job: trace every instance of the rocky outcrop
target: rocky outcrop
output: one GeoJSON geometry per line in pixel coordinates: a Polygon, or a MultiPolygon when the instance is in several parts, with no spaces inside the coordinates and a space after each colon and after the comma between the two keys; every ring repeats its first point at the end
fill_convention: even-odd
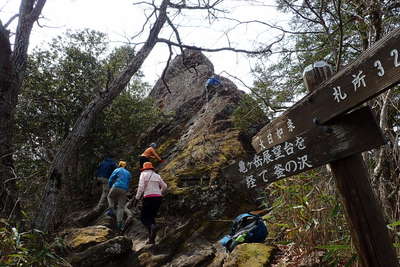
{"type": "Polygon", "coordinates": [[[245,154],[246,150],[241,141],[239,131],[233,128],[232,115],[243,94],[230,80],[214,74],[214,69],[212,64],[201,52],[186,50],[184,55],[177,56],[172,62],[169,68],[166,72],[165,79],[157,82],[150,94],[155,100],[160,109],[168,114],[164,122],[156,126],[144,135],[141,142],[144,147],[151,142],[156,142],[160,145],[159,151],[163,158],[166,158],[166,163],[158,167],[162,176],[168,183],[171,195],[178,195],[189,190],[194,187],[203,187],[207,189],[199,193],[199,197],[207,201],[210,197],[215,199],[218,190],[212,190],[209,186],[218,185],[220,189],[223,183],[228,181],[218,181],[222,167],[226,166],[232,160],[245,154]],[[210,76],[215,76],[221,81],[221,85],[206,88],[205,83],[210,76]]]}
{"type": "Polygon", "coordinates": [[[189,50],[185,50],[184,55],[177,56],[171,63],[168,69],[166,70],[164,80],[159,79],[150,93],[150,97],[154,98],[158,106],[165,112],[175,112],[186,108],[189,103],[194,103],[193,99],[200,100],[199,107],[208,101],[205,99],[201,99],[204,94],[204,86],[205,82],[210,76],[214,74],[214,68],[212,64],[201,52],[189,50]]]}

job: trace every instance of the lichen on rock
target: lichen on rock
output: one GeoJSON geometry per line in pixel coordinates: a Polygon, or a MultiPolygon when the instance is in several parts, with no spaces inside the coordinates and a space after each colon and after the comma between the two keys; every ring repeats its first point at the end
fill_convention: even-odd
{"type": "Polygon", "coordinates": [[[95,225],[96,226],[91,226],[83,228],[76,228],[65,230],[62,234],[64,237],[65,242],[69,248],[76,252],[80,252],[89,247],[106,241],[111,238],[113,234],[111,230],[105,226],[95,225]]]}
{"type": "Polygon", "coordinates": [[[255,267],[260,267],[267,266],[270,261],[273,252],[276,248],[273,246],[269,246],[264,244],[258,243],[246,243],[237,246],[227,258],[222,267],[246,267],[250,266],[255,267]]]}

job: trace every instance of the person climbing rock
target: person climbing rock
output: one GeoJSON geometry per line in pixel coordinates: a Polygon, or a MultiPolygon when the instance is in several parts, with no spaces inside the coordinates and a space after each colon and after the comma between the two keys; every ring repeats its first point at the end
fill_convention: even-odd
{"type": "Polygon", "coordinates": [[[109,191],[108,180],[113,171],[117,168],[117,164],[115,160],[112,159],[112,155],[108,154],[105,158],[99,165],[97,169],[95,174],[97,182],[101,184],[102,186],[102,193],[96,208],[98,210],[105,208],[107,203],[107,196],[109,191]]]}
{"type": "Polygon", "coordinates": [[[157,147],[156,143],[152,143],[139,157],[140,169],[142,169],[145,162],[150,162],[150,158],[156,159],[161,162],[163,162],[163,161],[159,155],[157,153],[155,149],[157,147]]]}
{"type": "Polygon", "coordinates": [[[131,174],[126,168],[127,163],[124,161],[120,161],[118,165],[120,167],[113,171],[109,178],[108,184],[110,188],[111,188],[107,198],[109,206],[108,215],[114,215],[116,210],[117,227],[119,231],[123,229],[123,223],[124,207],[126,203],[127,199],[127,194],[131,180],[131,174]]]}
{"type": "Polygon", "coordinates": [[[213,76],[208,79],[207,80],[205,86],[207,89],[213,86],[217,86],[221,85],[221,84],[220,80],[217,77],[213,76]]]}
{"type": "Polygon", "coordinates": [[[147,229],[149,234],[149,238],[148,242],[151,244],[154,244],[158,227],[155,222],[155,218],[158,212],[162,201],[162,197],[167,188],[166,183],[162,179],[160,175],[156,173],[154,168],[151,162],[145,162],[143,166],[142,171],[140,175],[139,183],[135,199],[138,200],[142,199],[141,221],[147,229]]]}

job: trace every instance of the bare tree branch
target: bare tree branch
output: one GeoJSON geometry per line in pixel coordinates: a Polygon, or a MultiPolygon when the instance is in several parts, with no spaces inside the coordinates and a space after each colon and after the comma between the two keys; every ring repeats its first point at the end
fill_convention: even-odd
{"type": "MultiPolygon", "coordinates": [[[[248,50],[229,47],[213,48],[209,48],[201,47],[190,45],[181,44],[162,38],[158,38],[157,41],[160,42],[165,43],[172,46],[184,48],[194,50],[208,52],[232,51],[234,52],[250,54],[258,54],[271,53],[271,49],[269,48],[273,45],[269,45],[268,48],[267,48],[257,51],[248,50]]],[[[275,44],[276,42],[272,43],[275,44]]]]}
{"type": "MultiPolygon", "coordinates": [[[[172,29],[174,33],[176,38],[179,45],[180,51],[181,49],[181,54],[184,55],[183,51],[182,42],[178,31],[176,27],[169,18],[167,15],[167,22],[172,29]]],[[[170,52],[171,52],[171,47],[169,44],[169,48],[170,52]]],[[[170,54],[171,57],[171,53],[170,54]]]]}
{"type": "Polygon", "coordinates": [[[340,33],[339,42],[339,47],[337,55],[335,67],[337,72],[340,70],[342,54],[343,50],[343,40],[344,34],[342,16],[341,11],[342,7],[341,9],[342,0],[338,0],[336,8],[337,10],[339,22],[339,29],[340,33]]]}
{"type": "Polygon", "coordinates": [[[273,29],[276,29],[285,33],[296,35],[313,34],[321,34],[325,32],[319,31],[306,31],[298,32],[287,30],[279,26],[276,26],[263,21],[256,20],[242,21],[239,20],[234,18],[224,18],[224,19],[233,21],[237,22],[237,25],[233,26],[232,29],[233,29],[242,24],[248,24],[255,23],[264,25],[269,27],[273,29]]]}
{"type": "Polygon", "coordinates": [[[142,26],[141,30],[136,34],[131,38],[134,39],[139,36],[144,32],[146,26],[149,22],[152,17],[156,14],[156,9],[154,9],[149,16],[146,16],[146,19],[142,26]]]}
{"type": "Polygon", "coordinates": [[[205,3],[202,5],[199,1],[198,5],[194,5],[192,6],[184,4],[175,4],[170,2],[169,5],[172,8],[179,9],[198,10],[214,10],[223,12],[225,11],[221,9],[217,9],[216,6],[223,2],[223,0],[215,0],[214,2],[210,4],[210,2],[205,3]]]}
{"type": "Polygon", "coordinates": [[[318,21],[312,19],[303,15],[299,10],[295,9],[295,5],[291,5],[287,0],[283,0],[284,3],[297,15],[304,19],[304,20],[312,22],[318,24],[318,21]]]}
{"type": "Polygon", "coordinates": [[[281,111],[287,109],[288,107],[279,106],[275,106],[271,104],[269,100],[263,97],[251,87],[249,86],[242,80],[236,76],[233,75],[225,71],[221,72],[224,73],[228,75],[228,76],[237,80],[244,86],[248,89],[259,99],[263,102],[265,106],[275,112],[281,111]]]}
{"type": "MultiPolygon", "coordinates": [[[[170,88],[169,87],[167,83],[165,77],[167,69],[168,70],[173,53],[171,45],[168,45],[169,51],[169,55],[165,68],[163,70],[161,77],[163,83],[170,94],[171,94],[170,88]]],[[[184,54],[182,50],[182,52],[182,57],[184,54]]]]}
{"type": "Polygon", "coordinates": [[[4,28],[6,28],[11,24],[13,20],[17,18],[19,15],[20,14],[16,14],[14,15],[4,24],[4,28]]]}

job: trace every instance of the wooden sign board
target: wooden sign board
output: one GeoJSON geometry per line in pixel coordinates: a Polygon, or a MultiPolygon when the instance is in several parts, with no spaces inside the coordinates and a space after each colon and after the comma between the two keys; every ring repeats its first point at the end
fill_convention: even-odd
{"type": "Polygon", "coordinates": [[[252,144],[256,151],[258,152],[282,143],[302,134],[302,133],[318,124],[324,124],[333,118],[348,111],[397,84],[400,80],[400,28],[387,35],[372,47],[364,52],[358,59],[341,71],[320,85],[318,89],[309,94],[289,109],[282,115],[264,127],[252,140],[252,144]]]}
{"type": "Polygon", "coordinates": [[[349,114],[343,115],[320,127],[313,127],[308,131],[293,138],[287,140],[283,143],[272,147],[243,160],[238,160],[233,164],[223,170],[224,176],[238,179],[239,187],[244,187],[248,190],[256,189],[258,187],[264,186],[274,181],[300,173],[323,165],[342,158],[378,147],[384,144],[383,136],[380,129],[376,123],[371,110],[366,106],[349,114]]]}

